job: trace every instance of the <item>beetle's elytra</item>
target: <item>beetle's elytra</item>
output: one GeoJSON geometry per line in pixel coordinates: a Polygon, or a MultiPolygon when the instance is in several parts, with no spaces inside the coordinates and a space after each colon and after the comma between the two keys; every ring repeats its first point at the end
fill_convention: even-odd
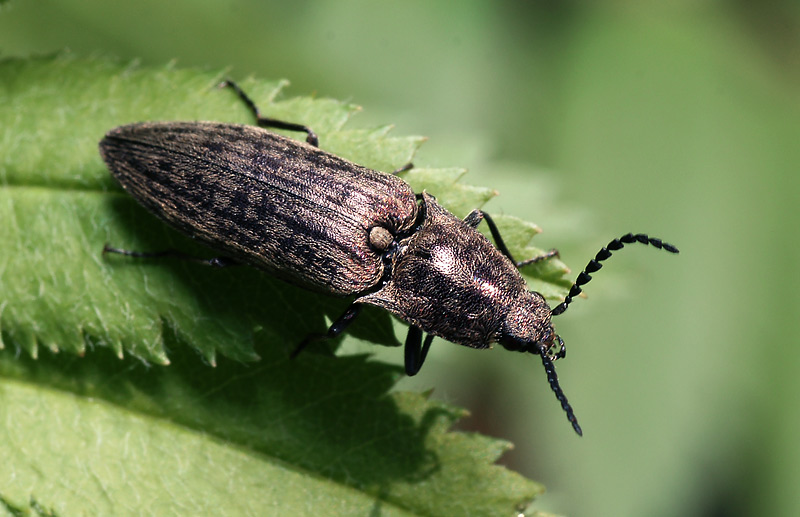
{"type": "MultiPolygon", "coordinates": [[[[203,241],[224,255],[204,262],[211,264],[247,263],[299,286],[334,295],[355,297],[352,304],[322,337],[338,336],[355,317],[363,303],[386,309],[411,325],[405,345],[405,369],[413,376],[422,365],[434,335],[472,348],[486,348],[497,342],[507,349],[540,354],[550,385],[578,435],[583,433],[561,388],[552,362],[566,354],[562,339],[554,331],[550,316],[561,314],[608,257],[625,244],[639,242],[677,253],[676,247],[642,234],[627,234],[602,249],[579,276],[566,299],[552,310],[540,294],[529,290],[517,267],[553,256],[556,252],[515,263],[490,217],[477,209],[461,220],[442,208],[429,193],[416,194],[400,177],[365,168],[319,149],[316,134],[304,126],[261,117],[254,103],[234,83],[226,82],[252,110],[260,127],[206,122],[137,123],[112,129],[100,142],[100,153],[114,177],[143,206],[179,230],[203,241]],[[307,142],[300,142],[264,130],[266,126],[307,132],[307,142]],[[497,247],[475,229],[485,218],[497,247]]],[[[180,253],[143,254],[106,247],[105,251],[136,255],[159,255],[180,253]]]]}

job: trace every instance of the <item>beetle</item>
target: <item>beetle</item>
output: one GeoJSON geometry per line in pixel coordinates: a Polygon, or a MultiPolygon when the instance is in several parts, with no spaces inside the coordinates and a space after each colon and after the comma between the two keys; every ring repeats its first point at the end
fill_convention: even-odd
{"type": "MultiPolygon", "coordinates": [[[[384,308],[410,325],[405,342],[405,369],[408,375],[416,374],[424,362],[434,336],[473,348],[487,348],[496,342],[508,350],[539,354],[551,387],[577,434],[583,435],[572,408],[560,387],[553,362],[567,354],[564,342],[553,328],[551,317],[563,313],[612,252],[637,242],[678,254],[678,248],[644,234],[627,234],[603,247],[580,274],[563,302],[551,309],[541,294],[528,290],[519,267],[556,256],[556,250],[519,262],[514,260],[490,215],[475,209],[463,220],[446,211],[429,192],[416,193],[399,176],[368,169],[319,149],[317,135],[306,126],[263,117],[254,102],[234,83],[226,80],[221,86],[231,87],[253,113],[257,126],[204,122],[163,122],[130,124],[109,131],[99,144],[100,153],[112,175],[141,205],[182,232],[200,240],[225,255],[201,262],[216,266],[248,264],[301,287],[333,295],[355,297],[349,307],[324,334],[311,335],[301,342],[292,357],[311,341],[338,336],[355,319],[364,303],[384,308]],[[306,132],[306,143],[281,136],[265,128],[277,128],[306,132]],[[496,245],[475,229],[485,220],[496,245]]],[[[174,250],[157,253],[140,253],[106,246],[103,251],[138,256],[187,256],[174,250]]]]}

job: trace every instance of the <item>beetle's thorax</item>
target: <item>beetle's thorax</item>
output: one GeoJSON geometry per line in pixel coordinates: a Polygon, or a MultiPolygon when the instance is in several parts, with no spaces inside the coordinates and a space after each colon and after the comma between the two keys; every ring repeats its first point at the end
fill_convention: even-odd
{"type": "MultiPolygon", "coordinates": [[[[522,303],[528,303],[529,294],[524,281],[514,265],[480,233],[441,207],[431,195],[423,194],[425,218],[418,230],[399,243],[392,261],[391,276],[379,291],[360,297],[356,302],[373,304],[386,309],[426,332],[441,336],[450,341],[477,348],[483,348],[498,340],[503,334],[508,312],[522,303]]],[[[523,321],[523,316],[515,316],[515,321],[523,321]]]]}

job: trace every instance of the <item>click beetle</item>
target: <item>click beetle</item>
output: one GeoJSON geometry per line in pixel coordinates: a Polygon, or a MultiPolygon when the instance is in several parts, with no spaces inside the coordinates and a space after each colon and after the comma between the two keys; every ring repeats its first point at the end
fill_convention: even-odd
{"type": "MultiPolygon", "coordinates": [[[[253,113],[258,126],[203,122],[162,122],[129,124],[109,131],[99,144],[100,154],[119,184],[148,210],[182,232],[206,243],[224,256],[201,261],[211,265],[249,264],[291,283],[326,294],[355,297],[345,313],[322,335],[307,337],[293,355],[314,338],[338,336],[351,323],[365,303],[386,309],[410,325],[405,344],[405,369],[408,375],[416,375],[424,361],[434,336],[473,348],[488,348],[495,342],[510,350],[539,354],[551,387],[577,434],[583,433],[558,381],[553,362],[566,354],[564,343],[554,330],[550,317],[563,313],[612,252],[637,242],[678,254],[676,247],[643,234],[627,234],[602,248],[580,274],[563,302],[551,309],[541,294],[528,290],[518,267],[556,256],[554,251],[520,262],[514,260],[489,214],[475,209],[463,221],[446,210],[428,192],[416,193],[400,177],[362,167],[318,148],[318,136],[307,126],[262,117],[257,107],[236,84],[226,81],[253,113]],[[283,137],[264,128],[277,128],[306,132],[306,143],[283,137]],[[485,219],[496,245],[475,229],[485,219]]],[[[107,247],[103,251],[138,256],[172,255],[186,258],[181,252],[139,253],[107,247]]]]}

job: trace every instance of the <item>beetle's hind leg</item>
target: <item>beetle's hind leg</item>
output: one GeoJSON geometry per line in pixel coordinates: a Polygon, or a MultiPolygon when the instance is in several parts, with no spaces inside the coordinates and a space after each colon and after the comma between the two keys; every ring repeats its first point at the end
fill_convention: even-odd
{"type": "Polygon", "coordinates": [[[204,265],[220,268],[230,266],[240,265],[240,263],[232,258],[224,256],[210,258],[208,259],[187,254],[175,249],[169,249],[157,252],[141,252],[116,248],[105,243],[103,250],[103,254],[111,253],[138,258],[173,258],[193,262],[204,265]]]}
{"type": "Polygon", "coordinates": [[[231,80],[225,80],[218,86],[231,88],[247,106],[253,114],[259,127],[283,129],[291,131],[305,132],[307,135],[306,142],[315,147],[319,147],[319,139],[315,132],[307,126],[300,124],[287,122],[262,116],[260,111],[255,103],[236,83],[231,80]]]}

